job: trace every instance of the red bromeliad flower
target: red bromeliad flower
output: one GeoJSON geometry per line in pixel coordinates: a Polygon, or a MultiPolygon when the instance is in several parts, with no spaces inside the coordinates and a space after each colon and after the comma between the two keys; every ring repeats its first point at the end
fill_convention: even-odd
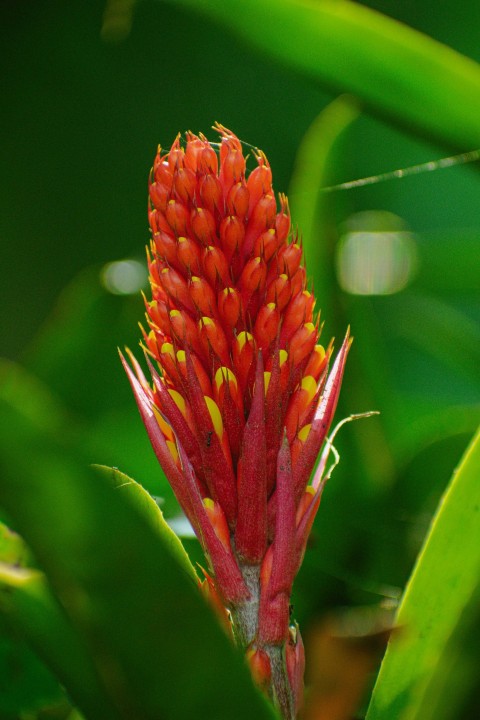
{"type": "Polygon", "coordinates": [[[334,415],[350,341],[347,335],[329,375],[328,368],[332,347],[319,345],[319,322],[314,313],[315,296],[307,289],[301,244],[291,232],[287,198],[280,194],[280,210],[273,193],[271,169],[263,152],[255,151],[256,167],[248,174],[240,140],[219,124],[219,152],[203,137],[187,133],[185,147],[177,136],[169,152],[163,155],[159,147],[151,175],[149,218],[152,236],[148,258],[152,299],[146,303],[149,332],[143,334],[152,381],[151,385],[131,354],[134,372],[123,359],[144,424],[160,463],[206,554],[210,573],[205,581],[211,596],[229,610],[237,642],[246,649],[254,677],[270,693],[285,718],[295,718],[303,688],[303,647],[298,629],[290,627],[289,604],[293,581],[302,561],[309,532],[320,502],[324,462],[310,483],[310,477],[334,415]],[[159,374],[149,358],[160,367],[159,374]]]}

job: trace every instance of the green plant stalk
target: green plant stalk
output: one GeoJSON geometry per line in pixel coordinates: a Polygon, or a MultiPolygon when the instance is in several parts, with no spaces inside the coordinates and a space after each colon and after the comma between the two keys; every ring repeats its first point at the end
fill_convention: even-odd
{"type": "Polygon", "coordinates": [[[400,638],[390,641],[374,690],[366,720],[421,720],[421,708],[425,693],[448,646],[448,642],[461,620],[462,615],[479,583],[480,569],[480,545],[478,541],[480,531],[480,431],[478,431],[451,480],[443,497],[408,584],[398,612],[397,623],[403,629],[400,638]]]}

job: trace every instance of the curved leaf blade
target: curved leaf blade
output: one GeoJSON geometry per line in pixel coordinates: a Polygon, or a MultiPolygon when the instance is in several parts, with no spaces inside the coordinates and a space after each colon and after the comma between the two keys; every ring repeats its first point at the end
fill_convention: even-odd
{"type": "Polygon", "coordinates": [[[129,499],[156,531],[177,561],[179,565],[194,582],[198,582],[198,577],[187,553],[180,539],[173,531],[165,520],[161,509],[149,493],[138,483],[127,475],[115,468],[95,464],[91,466],[107,478],[112,484],[114,488],[118,490],[129,499]]]}
{"type": "MultiPolygon", "coordinates": [[[[90,651],[94,665],[120,717],[141,720],[156,720],[160,717],[188,720],[192,717],[208,717],[212,720],[243,720],[247,715],[264,720],[275,716],[268,703],[254,688],[243,660],[230,643],[192,581],[142,512],[111,486],[111,480],[80,468],[64,449],[28,421],[20,409],[3,402],[1,409],[6,421],[6,431],[0,438],[0,448],[3,464],[0,486],[0,502],[32,549],[74,628],[81,633],[90,651]]],[[[97,720],[98,713],[84,713],[88,720],[97,720]]]]}
{"type": "Polygon", "coordinates": [[[480,147],[480,66],[472,60],[419,32],[360,4],[344,0],[319,0],[315,2],[302,2],[297,0],[221,0],[173,0],[179,4],[198,10],[231,28],[234,32],[290,66],[341,92],[349,92],[362,98],[370,109],[423,136],[432,137],[463,150],[471,150],[480,147]]]}
{"type": "Polygon", "coordinates": [[[391,641],[381,667],[368,712],[366,720],[420,720],[422,702],[427,688],[441,661],[449,640],[459,623],[463,612],[478,587],[480,574],[480,430],[464,455],[443,497],[405,592],[397,617],[397,624],[404,629],[401,637],[391,641]]]}
{"type": "Polygon", "coordinates": [[[120,716],[106,695],[84,644],[72,628],[51,592],[45,577],[40,571],[12,566],[5,563],[0,563],[0,610],[21,633],[30,646],[54,672],[63,685],[67,688],[72,699],[88,716],[93,717],[97,714],[106,720],[118,720],[120,716]]]}

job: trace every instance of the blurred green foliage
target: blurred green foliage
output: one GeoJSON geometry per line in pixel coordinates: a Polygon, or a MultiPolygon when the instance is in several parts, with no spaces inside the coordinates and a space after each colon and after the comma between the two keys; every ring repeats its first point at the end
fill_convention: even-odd
{"type": "MultiPolygon", "coordinates": [[[[0,353],[8,359],[1,367],[2,401],[28,425],[28,446],[13,438],[4,459],[9,476],[24,471],[29,457],[38,464],[38,478],[63,472],[55,452],[81,468],[92,462],[119,467],[161,499],[166,518],[178,515],[178,507],[155,460],[117,356],[116,346],[136,346],[144,306],[140,295],[111,294],[102,282],[104,264],[127,258],[143,260],[143,246],[147,240],[146,181],[157,143],[168,147],[179,130],[208,131],[216,119],[268,154],[277,191],[291,189],[293,220],[304,232],[307,265],[325,321],[324,338],[341,337],[349,323],[355,336],[338,416],[378,408],[381,416],[346,426],[337,443],[343,459],[325,493],[308,553],[294,590],[295,614],[306,634],[328,610],[395,603],[405,585],[443,490],[478,423],[480,400],[479,162],[343,191],[323,193],[321,187],[406,167],[475,148],[437,133],[406,131],[403,110],[377,111],[369,93],[353,101],[337,96],[349,87],[304,73],[309,48],[291,43],[289,23],[284,23],[270,41],[279,47],[263,49],[255,36],[237,35],[235,14],[226,25],[207,17],[215,3],[199,2],[197,9],[154,1],[87,0],[76,5],[55,0],[0,3],[2,82],[0,228],[3,260],[0,353]],[[358,295],[338,282],[342,248],[361,234],[394,232],[403,229],[414,245],[415,269],[399,291],[390,295],[358,295]]],[[[479,61],[479,4],[469,0],[459,13],[455,2],[372,0],[366,4],[479,61]]],[[[0,645],[0,662],[15,704],[16,678],[27,688],[21,704],[0,708],[0,717],[10,718],[52,702],[59,717],[66,717],[65,698],[53,677],[8,626],[0,645]]],[[[479,713],[480,635],[478,606],[472,603],[449,647],[449,657],[458,658],[456,673],[446,668],[459,690],[438,706],[437,719],[475,720],[479,713]]],[[[386,61],[366,42],[363,54],[380,67],[386,61]]],[[[480,101],[472,95],[469,109],[456,102],[452,115],[470,112],[480,101]]],[[[376,81],[376,96],[392,90],[376,81]]],[[[186,541],[195,558],[199,556],[194,541],[186,541]]],[[[362,35],[356,38],[357,52],[362,54],[362,35]]]]}

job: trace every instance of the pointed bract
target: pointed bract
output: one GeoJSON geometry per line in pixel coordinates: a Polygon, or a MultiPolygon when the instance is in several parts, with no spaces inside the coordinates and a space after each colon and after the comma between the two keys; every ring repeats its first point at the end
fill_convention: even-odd
{"type": "Polygon", "coordinates": [[[244,429],[242,446],[237,468],[238,498],[238,515],[235,536],[235,545],[240,558],[247,564],[260,564],[265,554],[267,541],[267,477],[265,423],[265,401],[263,361],[261,351],[257,357],[256,376],[250,413],[244,429]]]}

